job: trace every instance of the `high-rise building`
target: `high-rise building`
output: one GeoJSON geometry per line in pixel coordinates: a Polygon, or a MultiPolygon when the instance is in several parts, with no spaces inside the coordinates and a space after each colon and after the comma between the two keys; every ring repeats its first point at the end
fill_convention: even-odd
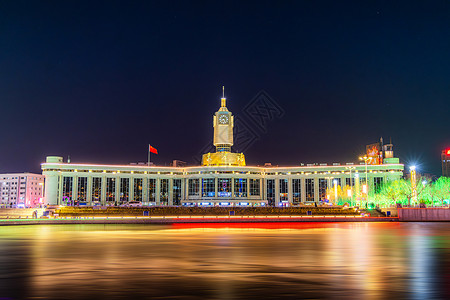
{"type": "Polygon", "coordinates": [[[0,174],[0,207],[6,208],[29,207],[36,207],[44,204],[43,200],[44,182],[44,175],[28,173],[11,173],[9,174],[0,174]]]}
{"type": "Polygon", "coordinates": [[[446,148],[448,149],[443,150],[441,154],[442,170],[442,176],[449,177],[450,177],[450,148],[446,148]]]}

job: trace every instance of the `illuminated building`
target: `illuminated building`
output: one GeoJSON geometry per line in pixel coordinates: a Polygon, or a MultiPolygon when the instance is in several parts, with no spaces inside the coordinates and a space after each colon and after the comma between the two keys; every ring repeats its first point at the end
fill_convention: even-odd
{"type": "Polygon", "coordinates": [[[9,174],[0,174],[0,207],[8,208],[25,207],[36,207],[43,203],[43,195],[44,175],[28,173],[13,173],[9,174]]]}
{"type": "Polygon", "coordinates": [[[242,206],[253,205],[294,205],[302,203],[318,203],[327,197],[327,189],[334,185],[341,186],[349,185],[356,187],[367,178],[369,190],[385,181],[399,179],[403,174],[404,165],[399,163],[398,158],[393,158],[392,145],[383,148],[386,154],[382,160],[376,153],[378,159],[376,164],[358,165],[351,163],[343,164],[335,163],[331,165],[321,164],[313,164],[285,167],[274,167],[267,165],[263,167],[246,165],[243,153],[232,153],[234,117],[226,106],[226,100],[224,95],[221,100],[221,106],[213,117],[214,137],[213,142],[217,152],[203,154],[201,166],[175,166],[169,167],[137,165],[104,165],[64,163],[62,157],[49,156],[42,165],[43,173],[46,177],[46,192],[45,197],[48,204],[67,204],[77,201],[89,204],[118,205],[131,201],[138,201],[146,205],[238,205],[242,206]]]}
{"type": "Polygon", "coordinates": [[[450,148],[446,148],[448,149],[443,150],[441,154],[442,170],[442,176],[449,177],[450,177],[450,148]]]}

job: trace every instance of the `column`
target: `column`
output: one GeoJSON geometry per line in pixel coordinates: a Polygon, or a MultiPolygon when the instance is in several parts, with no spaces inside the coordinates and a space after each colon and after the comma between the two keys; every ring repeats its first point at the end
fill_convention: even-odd
{"type": "Polygon", "coordinates": [[[233,199],[235,198],[235,194],[234,192],[235,190],[234,177],[231,177],[231,198],[233,199]]]}
{"type": "Polygon", "coordinates": [[[116,176],[115,179],[115,204],[118,205],[120,204],[120,176],[116,176]]]}
{"type": "Polygon", "coordinates": [[[87,205],[92,205],[92,194],[93,182],[93,178],[91,174],[90,173],[87,177],[87,185],[86,198],[86,202],[89,204],[87,205]]]}
{"type": "Polygon", "coordinates": [[[143,180],[142,187],[142,201],[143,203],[147,203],[149,202],[148,187],[148,177],[146,176],[141,180],[143,180]]]}
{"type": "Polygon", "coordinates": [[[274,181],[275,185],[275,206],[278,207],[280,202],[280,183],[279,185],[280,178],[277,176],[276,176],[274,181]]]}
{"type": "Polygon", "coordinates": [[[160,189],[161,187],[161,178],[156,178],[156,190],[155,195],[156,193],[155,197],[156,205],[159,206],[161,205],[160,189]]]}
{"type": "Polygon", "coordinates": [[[73,176],[73,183],[72,198],[73,200],[77,200],[78,198],[78,176],[74,175],[76,176],[73,176]]]}
{"type": "Polygon", "coordinates": [[[130,177],[129,180],[129,195],[128,202],[133,201],[134,201],[134,177],[130,177]]]}
{"type": "Polygon", "coordinates": [[[293,191],[292,178],[288,178],[288,202],[291,206],[293,203],[293,191]]]}
{"type": "Polygon", "coordinates": [[[186,179],[185,178],[181,178],[181,201],[180,205],[185,199],[186,192],[185,194],[186,179]]]}
{"type": "Polygon", "coordinates": [[[260,200],[262,200],[266,199],[265,194],[265,188],[264,190],[265,184],[265,180],[260,178],[256,179],[259,181],[260,193],[260,200]]]}
{"type": "Polygon", "coordinates": [[[300,202],[305,203],[306,201],[306,178],[301,178],[301,183],[300,181],[301,188],[300,192],[301,194],[300,198],[300,202]]]}
{"type": "Polygon", "coordinates": [[[318,203],[319,201],[319,179],[320,178],[316,177],[314,179],[314,202],[318,203]]]}
{"type": "Polygon", "coordinates": [[[217,199],[218,197],[218,178],[216,178],[218,177],[214,178],[215,186],[215,194],[214,198],[217,199]]]}
{"type": "Polygon", "coordinates": [[[101,179],[101,204],[102,206],[106,205],[106,176],[102,176],[101,179]]]}
{"type": "Polygon", "coordinates": [[[171,178],[169,179],[168,194],[168,204],[169,206],[173,206],[173,178],[171,178]]]}
{"type": "Polygon", "coordinates": [[[59,180],[58,190],[57,197],[57,202],[55,203],[60,204],[61,204],[62,200],[63,184],[63,176],[61,175],[58,176],[59,180]]]}

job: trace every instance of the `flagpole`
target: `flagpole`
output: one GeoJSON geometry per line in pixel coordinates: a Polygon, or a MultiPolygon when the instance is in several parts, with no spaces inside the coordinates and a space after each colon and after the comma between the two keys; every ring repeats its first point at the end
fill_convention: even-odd
{"type": "Polygon", "coordinates": [[[150,166],[150,144],[147,146],[149,146],[148,149],[148,166],[150,166]]]}

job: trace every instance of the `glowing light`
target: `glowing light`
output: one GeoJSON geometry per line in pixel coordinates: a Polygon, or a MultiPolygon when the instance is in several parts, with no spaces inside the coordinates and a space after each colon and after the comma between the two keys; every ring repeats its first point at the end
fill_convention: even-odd
{"type": "Polygon", "coordinates": [[[450,155],[450,149],[447,149],[446,151],[446,155],[450,155]]]}
{"type": "Polygon", "coordinates": [[[410,166],[410,170],[412,171],[416,169],[416,166],[412,165],[414,166],[410,166]]]}
{"type": "Polygon", "coordinates": [[[367,194],[367,186],[365,183],[362,187],[362,192],[365,194],[367,194]]]}

